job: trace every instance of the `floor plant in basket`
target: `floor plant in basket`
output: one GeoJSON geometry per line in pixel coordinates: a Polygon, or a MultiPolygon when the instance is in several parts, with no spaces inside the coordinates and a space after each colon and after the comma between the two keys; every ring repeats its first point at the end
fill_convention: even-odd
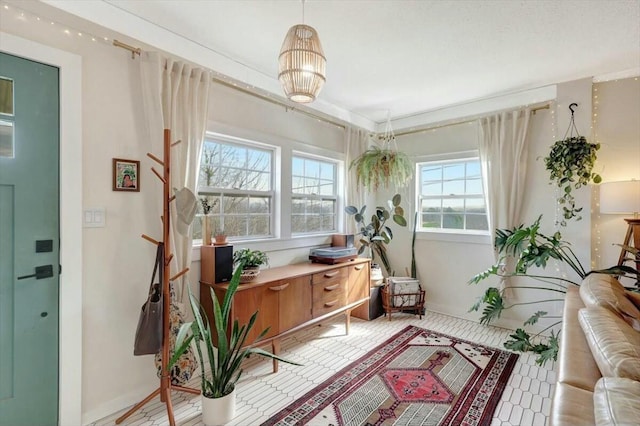
{"type": "MultiPolygon", "coordinates": [[[[178,360],[180,356],[191,344],[195,345],[201,368],[201,382],[203,421],[206,426],[221,425],[232,419],[235,414],[235,395],[236,385],[243,372],[242,365],[243,360],[254,354],[296,365],[300,364],[284,359],[257,347],[251,347],[255,342],[247,342],[247,337],[255,324],[259,312],[254,312],[247,324],[239,324],[237,320],[231,321],[231,307],[234,295],[239,287],[243,264],[239,264],[236,269],[226,291],[221,306],[214,291],[210,288],[213,305],[213,324],[209,323],[207,316],[194,295],[189,290],[189,299],[195,321],[183,324],[176,339],[176,350],[169,363],[169,369],[178,360]]],[[[268,332],[268,328],[261,332],[256,341],[260,340],[268,332]]]]}

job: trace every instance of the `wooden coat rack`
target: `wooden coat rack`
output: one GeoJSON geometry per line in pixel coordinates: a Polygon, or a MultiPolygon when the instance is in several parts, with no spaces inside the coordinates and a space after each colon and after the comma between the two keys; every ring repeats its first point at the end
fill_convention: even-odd
{"type": "MultiPolygon", "coordinates": [[[[170,194],[171,184],[170,174],[171,154],[171,148],[181,142],[171,143],[170,129],[164,129],[164,161],[150,153],[146,155],[164,167],[162,175],[152,167],[152,171],[160,180],[163,184],[163,213],[162,217],[163,229],[164,255],[163,266],[164,270],[162,287],[163,297],[163,337],[160,387],[153,392],[115,421],[116,424],[120,424],[135,412],[152,400],[155,396],[160,395],[160,400],[166,404],[167,413],[170,425],[175,426],[175,422],[171,399],[171,391],[175,390],[195,394],[200,394],[199,390],[180,386],[172,385],[168,363],[170,359],[170,290],[170,282],[174,281],[188,272],[189,268],[185,268],[170,278],[170,265],[173,255],[170,251],[170,203],[176,199],[170,194]]],[[[160,242],[142,233],[142,238],[158,246],[160,242]]]]}

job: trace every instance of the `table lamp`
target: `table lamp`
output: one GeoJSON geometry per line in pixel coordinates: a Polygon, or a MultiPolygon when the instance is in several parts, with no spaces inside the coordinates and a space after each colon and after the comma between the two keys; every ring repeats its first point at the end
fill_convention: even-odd
{"type": "MultiPolygon", "coordinates": [[[[640,211],[640,180],[631,180],[605,183],[600,185],[600,213],[605,214],[633,214],[633,218],[625,218],[624,220],[628,223],[628,227],[623,245],[629,247],[633,236],[633,247],[640,250],[640,218],[637,216],[640,211]]],[[[623,247],[619,258],[618,265],[622,265],[624,261],[627,250],[623,247]]],[[[640,257],[636,256],[636,268],[640,270],[640,257]]]]}

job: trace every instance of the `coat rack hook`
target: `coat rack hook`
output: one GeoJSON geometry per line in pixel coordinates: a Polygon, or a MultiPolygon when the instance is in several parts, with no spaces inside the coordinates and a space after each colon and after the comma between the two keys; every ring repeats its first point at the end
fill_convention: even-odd
{"type": "Polygon", "coordinates": [[[572,103],[569,105],[569,109],[571,112],[571,113],[573,117],[575,110],[574,112],[574,107],[578,107],[578,104],[576,103],[572,103]]]}

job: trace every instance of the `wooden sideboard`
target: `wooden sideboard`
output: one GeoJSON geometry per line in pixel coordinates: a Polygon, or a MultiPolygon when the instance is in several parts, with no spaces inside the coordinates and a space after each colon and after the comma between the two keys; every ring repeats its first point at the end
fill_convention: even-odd
{"type": "MultiPolygon", "coordinates": [[[[274,354],[280,353],[280,339],[305,327],[316,324],[338,314],[345,314],[345,327],[348,334],[351,314],[363,319],[368,319],[368,308],[370,273],[370,259],[356,259],[348,262],[331,265],[312,263],[295,264],[262,270],[256,279],[248,283],[240,284],[232,302],[231,318],[238,320],[240,324],[247,324],[254,311],[259,311],[256,322],[246,341],[253,342],[264,329],[269,328],[268,333],[257,343],[261,345],[270,343],[274,354]],[[355,310],[363,305],[366,309],[355,310]]],[[[200,301],[211,325],[213,311],[210,290],[213,289],[218,300],[222,301],[229,283],[212,283],[200,280],[200,301]]],[[[274,372],[278,371],[277,361],[274,360],[274,372]]],[[[212,265],[202,264],[202,268],[212,268],[212,265]]]]}

